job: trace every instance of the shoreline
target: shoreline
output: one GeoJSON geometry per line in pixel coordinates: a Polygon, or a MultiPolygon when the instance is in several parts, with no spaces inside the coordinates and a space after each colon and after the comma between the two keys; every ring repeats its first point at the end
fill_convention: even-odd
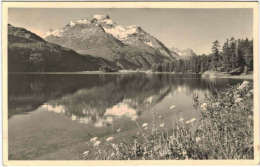
{"type": "Polygon", "coordinates": [[[124,71],[112,72],[94,71],[83,71],[79,72],[8,72],[8,74],[25,74],[44,75],[44,74],[48,75],[50,74],[55,75],[64,74],[62,75],[68,74],[66,75],[75,74],[101,74],[105,75],[122,74],[131,74],[135,73],[154,74],[167,74],[188,75],[201,75],[201,78],[204,79],[212,79],[223,78],[238,79],[242,79],[253,80],[253,73],[237,75],[232,75],[224,73],[218,72],[207,71],[203,73],[185,73],[167,72],[160,72],[142,71],[124,71]]]}
{"type": "MultiPolygon", "coordinates": [[[[142,71],[125,71],[111,72],[95,71],[83,71],[79,72],[8,72],[8,74],[129,74],[136,73],[153,74],[176,74],[191,75],[191,74],[195,75],[196,73],[183,73],[167,72],[158,72],[142,71]]],[[[198,75],[200,75],[200,74],[196,74],[198,75]]]]}
{"type": "Polygon", "coordinates": [[[253,72],[251,72],[248,74],[233,75],[221,72],[209,71],[207,71],[201,74],[201,78],[205,79],[209,79],[224,78],[236,79],[240,79],[253,80],[253,72]]]}
{"type": "Polygon", "coordinates": [[[253,74],[249,74],[245,75],[234,75],[228,76],[216,77],[219,78],[225,78],[236,79],[240,79],[253,80],[253,74]]]}

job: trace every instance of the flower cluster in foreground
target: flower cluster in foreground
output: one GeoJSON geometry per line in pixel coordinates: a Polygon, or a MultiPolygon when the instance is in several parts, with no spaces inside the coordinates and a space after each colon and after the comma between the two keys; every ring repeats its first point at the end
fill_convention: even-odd
{"type": "MultiPolygon", "coordinates": [[[[201,116],[200,119],[193,118],[189,120],[179,119],[174,127],[170,130],[165,131],[161,128],[164,127],[164,123],[160,123],[156,130],[153,130],[152,133],[147,136],[143,135],[139,135],[129,143],[123,141],[116,144],[111,142],[113,140],[112,136],[106,139],[107,143],[101,145],[97,138],[90,139],[94,146],[92,151],[95,152],[94,159],[116,160],[133,159],[149,159],[153,160],[160,159],[173,159],[177,160],[182,159],[254,159],[253,130],[253,84],[245,80],[242,84],[230,87],[217,93],[217,95],[208,95],[203,102],[198,104],[196,108],[200,112],[201,116]]],[[[146,130],[148,129],[148,123],[143,123],[141,127],[146,130]]],[[[86,150],[83,154],[87,155],[90,152],[86,150]]],[[[90,157],[83,156],[84,160],[90,157]]]]}

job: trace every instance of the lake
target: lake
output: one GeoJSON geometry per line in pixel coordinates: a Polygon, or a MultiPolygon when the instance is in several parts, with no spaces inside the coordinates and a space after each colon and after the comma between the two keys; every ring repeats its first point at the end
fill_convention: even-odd
{"type": "Polygon", "coordinates": [[[89,140],[94,137],[98,137],[104,144],[109,136],[114,138],[113,142],[118,142],[123,140],[131,142],[133,138],[141,133],[149,133],[153,126],[157,126],[164,130],[172,128],[176,121],[182,120],[199,119],[200,114],[193,106],[193,95],[196,93],[201,101],[205,94],[212,94],[230,85],[242,82],[242,80],[234,79],[221,79],[209,80],[201,79],[199,75],[155,74],[134,73],[130,74],[40,74],[9,74],[8,79],[8,128],[9,160],[48,160],[52,159],[61,160],[75,160],[80,159],[81,154],[88,148],[89,140]],[[147,128],[142,127],[146,124],[147,128]]]}

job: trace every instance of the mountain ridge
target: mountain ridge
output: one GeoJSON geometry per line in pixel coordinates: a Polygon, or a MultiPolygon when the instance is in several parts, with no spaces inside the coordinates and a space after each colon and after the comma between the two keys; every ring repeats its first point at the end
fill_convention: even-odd
{"type": "Polygon", "coordinates": [[[51,31],[46,33],[45,39],[50,42],[58,44],[62,46],[70,48],[81,54],[88,54],[103,58],[114,62],[122,68],[127,69],[147,69],[151,68],[152,64],[162,62],[175,60],[175,57],[171,55],[171,51],[161,42],[157,39],[144,31],[141,27],[135,25],[127,26],[123,26],[119,25],[112,20],[110,18],[108,15],[94,15],[92,19],[82,19],[74,21],[71,21],[61,29],[51,31]]]}
{"type": "Polygon", "coordinates": [[[82,56],[77,53],[71,49],[66,48],[46,41],[37,35],[23,28],[13,26],[10,24],[8,24],[8,71],[11,72],[56,72],[79,71],[95,71],[100,69],[100,67],[105,66],[116,68],[115,64],[101,58],[97,58],[89,55],[82,56]]]}
{"type": "Polygon", "coordinates": [[[172,52],[177,54],[179,59],[187,59],[193,56],[194,56],[198,55],[192,50],[194,49],[189,48],[183,49],[179,49],[175,47],[171,47],[170,51],[171,49],[171,53],[172,52]]]}

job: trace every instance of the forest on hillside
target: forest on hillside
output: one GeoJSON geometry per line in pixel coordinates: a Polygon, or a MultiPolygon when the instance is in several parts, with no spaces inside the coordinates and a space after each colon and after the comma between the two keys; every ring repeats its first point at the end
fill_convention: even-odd
{"type": "Polygon", "coordinates": [[[152,67],[152,71],[157,72],[171,72],[194,73],[200,73],[211,70],[212,71],[227,72],[231,74],[237,74],[246,73],[253,70],[253,40],[245,39],[237,39],[233,38],[227,39],[226,40],[222,47],[217,39],[212,44],[212,49],[211,53],[207,55],[205,54],[193,56],[185,59],[179,59],[175,61],[163,63],[155,64],[152,67]]]}

